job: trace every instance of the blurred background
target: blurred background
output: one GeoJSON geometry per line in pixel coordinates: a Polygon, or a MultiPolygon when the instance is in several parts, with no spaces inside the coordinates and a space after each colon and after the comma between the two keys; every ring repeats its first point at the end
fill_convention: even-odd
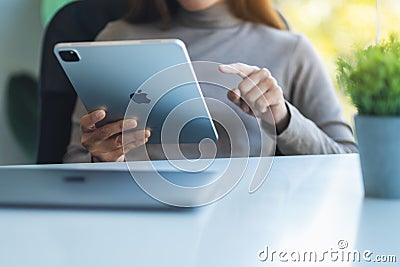
{"type": "MultiPolygon", "coordinates": [[[[0,45],[0,165],[13,164],[27,164],[35,162],[36,150],[38,107],[38,99],[37,94],[41,40],[45,27],[56,11],[72,0],[0,0],[0,33],[2,37],[0,45]]],[[[390,33],[399,33],[400,11],[400,0],[276,0],[275,4],[282,12],[290,23],[292,31],[303,33],[309,37],[316,47],[335,84],[335,63],[338,56],[346,55],[356,47],[362,47],[375,42],[377,37],[384,38],[390,33]],[[377,10],[377,1],[381,7],[377,10]],[[377,26],[379,30],[377,36],[377,26]]],[[[352,117],[355,112],[347,97],[337,88],[347,119],[352,123],[352,117]]]]}
{"type": "Polygon", "coordinates": [[[399,33],[400,13],[400,0],[325,0],[321,1],[315,0],[277,0],[276,4],[289,21],[293,31],[303,33],[310,39],[316,47],[327,68],[334,82],[343,105],[345,116],[353,126],[353,115],[356,111],[346,96],[341,92],[336,83],[336,61],[339,56],[344,56],[350,53],[354,48],[363,47],[375,43],[377,39],[385,39],[390,33],[399,33]]]}

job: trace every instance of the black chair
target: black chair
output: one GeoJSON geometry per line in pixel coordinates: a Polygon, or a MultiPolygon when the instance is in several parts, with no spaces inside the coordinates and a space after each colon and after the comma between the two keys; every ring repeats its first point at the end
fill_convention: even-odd
{"type": "Polygon", "coordinates": [[[71,125],[71,118],[76,99],[76,94],[73,88],[54,55],[53,50],[54,45],[61,42],[88,41],[93,41],[98,34],[105,26],[109,22],[117,19],[121,17],[126,13],[130,0],[85,0],[70,3],[61,9],[54,17],[47,27],[43,42],[40,81],[40,112],[39,143],[37,155],[37,164],[44,164],[61,163],[70,139],[71,125]]]}
{"type": "Polygon", "coordinates": [[[87,41],[93,41],[98,34],[105,26],[109,22],[117,19],[123,16],[127,11],[132,0],[84,0],[70,3],[64,7],[56,14],[47,27],[43,42],[39,93],[40,95],[40,115],[39,138],[37,157],[37,164],[46,164],[61,163],[70,139],[71,127],[71,118],[76,99],[76,94],[73,88],[53,53],[53,48],[55,44],[62,42],[87,41]]]}
{"type": "Polygon", "coordinates": [[[25,72],[17,72],[11,74],[8,78],[5,94],[5,98],[6,116],[8,124],[13,135],[22,149],[23,149],[29,160],[35,160],[37,148],[37,139],[39,115],[38,112],[39,107],[38,94],[38,83],[36,78],[32,74],[25,72]]]}

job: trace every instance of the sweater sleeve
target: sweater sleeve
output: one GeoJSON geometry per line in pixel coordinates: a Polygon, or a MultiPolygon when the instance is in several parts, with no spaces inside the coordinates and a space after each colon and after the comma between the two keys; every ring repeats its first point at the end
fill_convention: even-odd
{"type": "Polygon", "coordinates": [[[86,114],[87,112],[82,103],[78,98],[77,102],[76,102],[74,111],[72,117],[72,124],[71,137],[69,145],[68,145],[66,154],[64,155],[63,162],[66,163],[91,163],[91,155],[86,148],[82,146],[81,141],[80,118],[86,114]]]}
{"type": "Polygon", "coordinates": [[[286,74],[289,80],[289,87],[287,98],[287,106],[291,116],[288,127],[277,137],[277,145],[281,153],[285,155],[304,154],[317,154],[350,153],[357,152],[357,147],[355,143],[351,128],[347,122],[343,118],[341,106],[333,85],[321,61],[311,43],[304,36],[299,37],[291,58],[288,63],[286,74]]]}

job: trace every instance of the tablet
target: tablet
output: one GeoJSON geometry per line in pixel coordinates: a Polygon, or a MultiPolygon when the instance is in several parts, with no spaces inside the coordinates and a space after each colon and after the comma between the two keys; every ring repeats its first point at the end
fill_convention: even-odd
{"type": "Polygon", "coordinates": [[[138,129],[145,128],[150,129],[152,133],[148,143],[158,144],[163,143],[198,143],[205,139],[217,140],[218,136],[194,72],[184,43],[177,39],[159,39],[151,40],[115,41],[75,43],[60,43],[55,46],[54,53],[86,109],[89,113],[98,109],[106,109],[107,117],[96,126],[100,127],[106,123],[129,117],[137,118],[138,123],[138,129]]]}

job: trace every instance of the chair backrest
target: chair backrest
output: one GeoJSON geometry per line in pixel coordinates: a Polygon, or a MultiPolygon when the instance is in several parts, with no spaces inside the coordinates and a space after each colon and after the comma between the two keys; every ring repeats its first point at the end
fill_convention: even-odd
{"type": "Polygon", "coordinates": [[[53,18],[48,25],[43,39],[40,81],[40,116],[39,137],[37,159],[37,164],[44,164],[61,163],[70,139],[71,127],[71,118],[76,99],[76,94],[73,88],[53,53],[53,49],[55,44],[62,42],[93,41],[98,34],[105,26],[109,22],[117,19],[123,16],[126,12],[132,0],[83,0],[70,3],[62,8],[53,18]]]}
{"type": "Polygon", "coordinates": [[[108,22],[115,20],[121,17],[126,13],[130,0],[85,0],[70,3],[61,9],[54,17],[47,27],[43,41],[40,80],[40,116],[39,141],[37,159],[37,163],[42,164],[57,163],[61,163],[70,139],[71,125],[71,118],[76,99],[75,91],[66,76],[53,53],[53,49],[54,45],[61,42],[92,41],[108,22]]]}

